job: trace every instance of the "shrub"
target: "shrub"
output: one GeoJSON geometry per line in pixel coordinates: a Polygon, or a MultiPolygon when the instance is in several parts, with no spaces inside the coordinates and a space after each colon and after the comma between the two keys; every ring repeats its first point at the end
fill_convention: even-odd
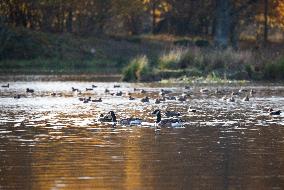
{"type": "Polygon", "coordinates": [[[145,56],[139,56],[131,60],[128,66],[124,69],[123,74],[122,80],[130,82],[141,81],[145,80],[147,75],[150,73],[149,64],[148,58],[144,55],[145,56]]]}
{"type": "Polygon", "coordinates": [[[179,64],[186,52],[182,49],[174,49],[176,50],[171,50],[170,52],[162,54],[159,58],[158,60],[158,64],[160,69],[177,69],[178,64],[179,64]]]}
{"type": "Polygon", "coordinates": [[[269,63],[265,65],[264,72],[264,77],[267,79],[284,79],[284,59],[283,57],[281,58],[275,62],[273,63],[269,63]]]}

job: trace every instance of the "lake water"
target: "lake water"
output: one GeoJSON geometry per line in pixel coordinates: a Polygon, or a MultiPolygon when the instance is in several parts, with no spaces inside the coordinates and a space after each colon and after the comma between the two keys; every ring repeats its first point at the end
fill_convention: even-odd
{"type": "Polygon", "coordinates": [[[167,190],[178,189],[219,189],[223,190],[248,189],[264,190],[269,189],[284,189],[284,118],[283,113],[279,116],[269,116],[267,109],[271,107],[277,110],[284,110],[284,86],[270,85],[255,85],[242,87],[249,90],[253,89],[255,93],[248,103],[241,100],[245,94],[236,96],[236,102],[229,102],[221,100],[223,94],[229,94],[240,89],[240,85],[207,86],[209,93],[204,94],[200,93],[201,86],[193,86],[189,91],[181,84],[172,85],[164,84],[95,83],[87,82],[10,82],[10,88],[0,88],[0,189],[48,189],[52,190],[93,189],[167,190]],[[158,108],[163,111],[168,110],[180,112],[185,123],[183,127],[175,128],[162,128],[158,132],[154,126],[155,118],[151,113],[158,108]],[[118,119],[134,116],[142,118],[146,123],[141,126],[125,126],[100,123],[96,121],[100,113],[105,113],[114,110],[118,119]],[[155,98],[159,97],[160,89],[172,90],[171,96],[179,96],[184,93],[190,94],[189,99],[185,102],[170,100],[155,105],[155,98]],[[93,99],[102,98],[102,102],[94,102],[84,103],[77,98],[89,96],[93,99]],[[143,103],[139,100],[146,95],[150,97],[150,103],[143,103]],[[128,91],[137,99],[132,101],[128,100],[128,91]],[[32,94],[26,94],[26,88],[31,88],[36,91],[32,94]],[[83,93],[72,92],[71,87],[79,88],[83,93]],[[189,107],[196,109],[197,113],[187,113],[189,107]],[[85,91],[93,85],[99,86],[92,91],[85,91]],[[134,90],[134,88],[145,89],[146,94],[134,90]],[[110,95],[122,90],[123,96],[110,95]],[[217,88],[222,91],[222,95],[214,93],[217,88]],[[20,99],[13,99],[16,94],[22,95],[20,99]],[[105,93],[105,88],[109,89],[111,93],[105,93]],[[114,84],[122,86],[114,89],[114,84]],[[53,91],[56,95],[52,96],[53,91]]]}

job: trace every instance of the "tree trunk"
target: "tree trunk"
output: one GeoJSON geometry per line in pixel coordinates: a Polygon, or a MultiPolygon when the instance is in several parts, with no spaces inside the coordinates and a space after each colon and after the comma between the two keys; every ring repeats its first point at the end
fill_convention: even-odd
{"type": "Polygon", "coordinates": [[[264,23],[263,30],[264,28],[263,35],[264,35],[263,38],[263,45],[265,46],[267,44],[268,38],[268,5],[269,7],[268,2],[268,0],[264,0],[264,23]]]}
{"type": "Polygon", "coordinates": [[[216,22],[214,38],[215,45],[218,47],[225,48],[228,46],[230,30],[231,17],[230,12],[231,7],[230,4],[230,0],[216,0],[216,22]]]}

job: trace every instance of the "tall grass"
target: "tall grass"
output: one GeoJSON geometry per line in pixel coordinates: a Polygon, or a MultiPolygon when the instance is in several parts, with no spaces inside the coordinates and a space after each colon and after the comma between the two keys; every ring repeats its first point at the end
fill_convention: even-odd
{"type": "Polygon", "coordinates": [[[147,57],[148,56],[142,55],[144,56],[140,56],[136,57],[130,61],[129,65],[125,68],[123,72],[123,76],[122,80],[125,81],[131,82],[142,81],[144,80],[148,73],[150,73],[149,65],[149,61],[147,57]]]}

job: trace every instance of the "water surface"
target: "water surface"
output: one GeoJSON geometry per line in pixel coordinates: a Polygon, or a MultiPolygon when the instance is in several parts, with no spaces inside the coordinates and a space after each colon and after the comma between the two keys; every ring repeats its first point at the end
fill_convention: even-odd
{"type": "Polygon", "coordinates": [[[242,87],[249,90],[253,88],[256,93],[247,103],[241,100],[246,93],[236,96],[236,102],[231,103],[221,100],[222,94],[214,94],[216,89],[222,90],[224,94],[229,94],[233,91],[238,91],[239,86],[220,86],[208,87],[210,93],[206,94],[199,93],[202,87],[194,86],[189,90],[185,89],[184,85],[148,84],[133,84],[121,83],[121,88],[113,88],[114,83],[66,82],[10,82],[10,88],[0,88],[0,189],[132,189],[151,189],[155,190],[176,189],[284,189],[284,124],[283,115],[270,117],[267,111],[268,107],[284,110],[284,86],[255,85],[242,87]],[[163,128],[159,131],[155,130],[154,124],[155,120],[151,112],[159,107],[162,111],[169,110],[181,112],[185,124],[182,128],[163,128]],[[99,114],[114,110],[119,119],[132,116],[141,117],[147,124],[140,126],[127,126],[104,124],[95,121],[99,114]],[[170,96],[179,96],[184,93],[190,94],[190,98],[185,102],[169,100],[160,104],[154,103],[162,88],[173,91],[170,96]],[[93,99],[102,98],[102,102],[83,103],[77,98],[89,96],[93,99]],[[149,103],[142,103],[139,99],[147,95],[151,98],[149,103]],[[123,96],[115,96],[105,92],[105,88],[109,89],[110,93],[123,92],[123,96]],[[26,88],[33,88],[36,93],[30,94],[25,93],[26,88]],[[146,90],[146,94],[134,91],[134,87],[146,90]],[[128,91],[137,99],[133,101],[128,100],[128,91]],[[90,88],[93,84],[99,86],[92,91],[86,91],[85,88],[90,88]],[[189,107],[197,109],[197,113],[187,113],[189,107]],[[71,87],[79,88],[83,93],[72,92],[71,87]],[[15,94],[20,94],[22,98],[14,99],[15,94]],[[52,96],[53,91],[57,96],[52,96]]]}

